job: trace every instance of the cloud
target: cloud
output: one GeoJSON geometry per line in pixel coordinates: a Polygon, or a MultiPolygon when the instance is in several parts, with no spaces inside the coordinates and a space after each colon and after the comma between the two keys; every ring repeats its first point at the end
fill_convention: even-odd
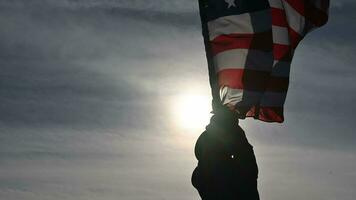
{"type": "Polygon", "coordinates": [[[198,1],[183,0],[170,2],[158,0],[153,0],[148,2],[144,0],[134,0],[130,1],[122,0],[63,0],[59,1],[53,0],[35,0],[31,1],[21,0],[0,0],[0,7],[21,8],[47,9],[50,8],[59,8],[74,9],[93,8],[97,9],[106,8],[127,8],[144,10],[157,11],[173,11],[177,12],[184,11],[195,11],[198,6],[198,1]]]}
{"type": "MultiPolygon", "coordinates": [[[[3,66],[2,71],[2,87],[0,91],[1,113],[0,118],[3,125],[37,125],[100,126],[118,126],[120,121],[127,124],[127,116],[139,109],[143,112],[153,112],[159,104],[157,100],[158,94],[164,91],[171,94],[177,89],[176,80],[168,74],[174,71],[188,73],[184,68],[188,63],[197,64],[185,57],[188,53],[182,54],[180,49],[195,45],[186,38],[192,37],[198,38],[199,34],[181,31],[182,27],[193,27],[199,22],[195,19],[195,24],[189,21],[195,14],[198,20],[197,13],[188,15],[158,11],[145,12],[131,8],[109,7],[102,7],[75,8],[71,5],[60,3],[61,7],[53,1],[49,1],[36,7],[38,2],[30,3],[22,2],[22,6],[18,6],[21,0],[8,5],[17,5],[1,12],[1,23],[4,28],[0,33],[0,55],[3,66]],[[176,43],[180,40],[187,40],[182,42],[176,43]],[[184,65],[178,64],[184,61],[184,65]],[[161,80],[163,84],[157,84],[161,80]]],[[[201,45],[198,39],[196,43],[197,50],[201,45]]],[[[185,77],[195,77],[191,74],[185,77]]]]}

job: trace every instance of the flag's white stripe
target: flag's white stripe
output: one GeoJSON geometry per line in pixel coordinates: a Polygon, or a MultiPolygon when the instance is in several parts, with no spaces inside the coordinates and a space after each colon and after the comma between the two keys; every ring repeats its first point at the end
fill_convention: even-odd
{"type": "Polygon", "coordinates": [[[231,88],[225,86],[225,87],[220,88],[220,97],[223,105],[227,105],[225,104],[231,105],[235,105],[238,103],[240,103],[241,107],[246,105],[242,105],[240,102],[244,99],[248,99],[248,102],[244,102],[249,104],[247,105],[245,106],[259,104],[259,100],[260,100],[264,93],[263,92],[251,91],[239,89],[235,89],[231,88]]]}
{"type": "Polygon", "coordinates": [[[220,88],[220,97],[223,105],[235,105],[239,102],[241,106],[244,106],[259,104],[260,106],[273,107],[282,107],[284,104],[287,94],[286,92],[268,92],[270,91],[263,92],[251,91],[239,89],[234,89],[227,87],[224,87],[220,88]],[[245,105],[244,105],[242,101],[244,99],[248,99],[248,100],[245,105]]]}
{"type": "Polygon", "coordinates": [[[287,94],[286,92],[282,93],[283,92],[265,92],[263,95],[263,99],[262,97],[260,106],[275,107],[282,107],[285,101],[287,94]]]}
{"type": "Polygon", "coordinates": [[[288,28],[284,27],[276,26],[272,26],[273,42],[277,44],[290,45],[290,41],[289,37],[288,28]]]}
{"type": "Polygon", "coordinates": [[[270,7],[274,8],[283,9],[283,5],[281,1],[282,0],[269,0],[270,7]]]}
{"type": "Polygon", "coordinates": [[[259,11],[250,13],[246,13],[238,15],[234,15],[221,17],[215,20],[208,22],[209,36],[211,41],[220,35],[224,35],[236,33],[245,34],[252,34],[261,32],[265,32],[271,30],[271,14],[269,9],[267,10],[259,11]]]}
{"type": "Polygon", "coordinates": [[[275,60],[273,65],[273,69],[272,70],[271,75],[277,77],[289,77],[290,73],[290,69],[291,63],[286,61],[281,61],[275,60]]]}
{"type": "Polygon", "coordinates": [[[267,52],[258,50],[248,49],[234,49],[222,52],[214,56],[214,63],[216,72],[226,69],[250,69],[264,71],[271,71],[274,59],[272,52],[267,52]]]}
{"type": "Polygon", "coordinates": [[[304,32],[305,22],[305,17],[303,16],[293,8],[290,4],[285,1],[283,1],[284,8],[286,12],[286,15],[288,23],[291,28],[298,33],[303,36],[304,32]]]}
{"type": "Polygon", "coordinates": [[[221,100],[223,105],[236,105],[237,103],[242,101],[243,90],[241,89],[233,89],[225,86],[225,87],[220,88],[220,100],[221,100]]]}

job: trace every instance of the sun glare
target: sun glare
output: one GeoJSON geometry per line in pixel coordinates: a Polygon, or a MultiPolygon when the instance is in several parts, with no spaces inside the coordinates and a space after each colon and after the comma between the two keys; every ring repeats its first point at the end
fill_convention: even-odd
{"type": "Polygon", "coordinates": [[[201,95],[188,94],[186,95],[182,95],[178,97],[178,98],[174,100],[174,114],[179,126],[182,128],[194,131],[196,130],[200,130],[204,129],[209,122],[211,114],[210,115],[211,109],[211,100],[209,96],[201,95]]]}

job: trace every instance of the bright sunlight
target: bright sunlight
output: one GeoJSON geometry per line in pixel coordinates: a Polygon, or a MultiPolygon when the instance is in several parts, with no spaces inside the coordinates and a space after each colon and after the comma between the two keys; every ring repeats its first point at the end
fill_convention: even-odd
{"type": "Polygon", "coordinates": [[[211,113],[211,100],[210,96],[189,94],[184,95],[180,95],[174,101],[174,113],[175,117],[179,124],[178,125],[185,129],[188,129],[192,131],[204,129],[206,125],[208,125],[211,116],[210,111],[211,113]]]}

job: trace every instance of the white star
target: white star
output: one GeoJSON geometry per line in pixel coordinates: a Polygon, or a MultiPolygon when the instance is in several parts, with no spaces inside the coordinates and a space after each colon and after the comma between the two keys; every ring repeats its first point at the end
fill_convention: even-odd
{"type": "Polygon", "coordinates": [[[228,3],[228,8],[232,7],[236,7],[235,0],[225,0],[226,3],[228,3]]]}

